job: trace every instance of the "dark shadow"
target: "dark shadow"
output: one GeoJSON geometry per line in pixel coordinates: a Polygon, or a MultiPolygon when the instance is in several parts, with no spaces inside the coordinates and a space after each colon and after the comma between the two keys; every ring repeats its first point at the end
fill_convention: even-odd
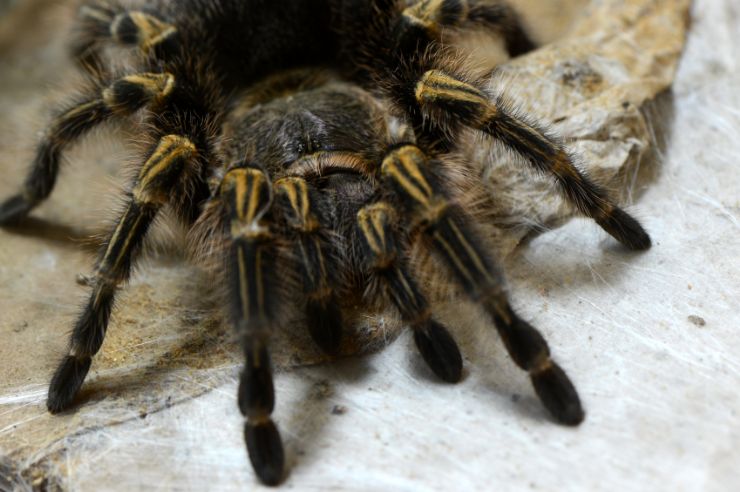
{"type": "Polygon", "coordinates": [[[649,101],[641,108],[641,112],[648,126],[650,134],[650,147],[642,158],[640,165],[634,178],[635,185],[632,194],[632,198],[635,202],[643,195],[648,188],[658,180],[662,173],[667,151],[673,139],[675,124],[675,95],[670,88],[657,95],[654,99],[649,101]]]}
{"type": "Polygon", "coordinates": [[[324,364],[310,368],[299,368],[294,370],[306,383],[303,390],[303,396],[298,400],[298,405],[285,421],[283,425],[295,437],[287,438],[285,443],[286,451],[286,463],[288,471],[301,466],[302,457],[315,455],[313,444],[318,441],[321,434],[334,418],[340,418],[343,410],[335,406],[331,400],[334,395],[337,382],[354,385],[361,384],[374,371],[369,362],[369,356],[364,356],[341,359],[329,364],[324,364]]]}
{"type": "Polygon", "coordinates": [[[49,221],[45,219],[34,217],[28,217],[18,224],[3,226],[3,230],[15,235],[42,240],[67,248],[83,249],[91,251],[96,251],[99,245],[99,243],[79,229],[66,224],[62,224],[49,221]]]}
{"type": "Polygon", "coordinates": [[[604,254],[585,259],[578,256],[577,252],[570,251],[560,254],[553,253],[542,259],[542,263],[533,264],[525,263],[523,248],[518,248],[507,258],[506,269],[510,278],[515,278],[522,286],[531,291],[537,291],[558,292],[567,288],[562,279],[568,279],[568,289],[593,282],[595,277],[594,272],[598,273],[598,279],[608,285],[616,283],[625,273],[625,269],[613,265],[628,264],[640,255],[650,254],[650,250],[644,251],[633,251],[626,249],[610,237],[600,246],[604,254]]]}

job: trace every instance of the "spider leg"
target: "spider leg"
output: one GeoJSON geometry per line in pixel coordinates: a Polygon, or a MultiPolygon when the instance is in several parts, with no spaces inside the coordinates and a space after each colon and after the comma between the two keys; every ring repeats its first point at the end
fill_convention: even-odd
{"type": "Polygon", "coordinates": [[[94,2],[80,7],[78,16],[77,35],[72,47],[72,53],[83,67],[100,67],[100,48],[104,42],[112,42],[122,46],[136,47],[144,54],[153,54],[158,55],[171,52],[177,41],[177,30],[175,26],[151,14],[136,10],[124,10],[118,6],[113,6],[105,2],[94,2]]]}
{"type": "Polygon", "coordinates": [[[249,167],[232,168],[224,177],[220,189],[220,195],[229,218],[232,243],[228,263],[232,276],[230,292],[234,323],[242,340],[246,360],[240,381],[238,399],[241,412],[247,419],[244,430],[245,439],[252,465],[259,478],[266,484],[275,485],[281,481],[284,468],[284,455],[281,437],[271,417],[275,401],[271,364],[267,345],[271,329],[275,323],[273,286],[275,281],[270,275],[274,270],[273,236],[262,220],[271,205],[272,197],[269,179],[263,171],[249,167]]]}
{"type": "Polygon", "coordinates": [[[161,102],[170,94],[174,87],[174,77],[170,74],[141,73],[122,77],[103,90],[91,91],[62,111],[52,122],[39,143],[33,163],[23,186],[23,191],[0,204],[0,225],[15,222],[26,216],[29,212],[50,195],[58,177],[62,151],[68,146],[93,128],[114,116],[133,113],[147,104],[161,102]]]}
{"type": "Polygon", "coordinates": [[[93,357],[99,350],[103,342],[118,286],[129,278],[132,266],[142,242],[159,209],[168,201],[170,191],[179,181],[196,150],[191,141],[181,136],[169,135],[162,138],[142,168],[131,194],[130,200],[102,250],[102,254],[97,266],[95,281],[88,303],[84,307],[71,335],[69,352],[58,367],[50,384],[47,405],[50,412],[57,413],[68,408],[79,390],[89,370],[93,357]]]}
{"type": "Polygon", "coordinates": [[[595,220],[604,230],[630,249],[643,251],[651,246],[651,239],[639,222],[610,200],[605,190],[596,184],[574,163],[573,159],[561,144],[549,136],[535,124],[513,114],[502,100],[493,100],[475,84],[441,70],[426,70],[417,78],[409,80],[402,97],[408,111],[419,114],[441,128],[453,128],[459,123],[488,134],[519,155],[536,170],[553,176],[565,198],[583,214],[595,220]]]}
{"type": "Polygon", "coordinates": [[[337,284],[336,273],[338,266],[332,254],[331,244],[322,232],[322,224],[327,222],[323,216],[317,192],[304,179],[296,177],[286,177],[275,182],[274,187],[276,194],[276,206],[283,211],[282,216],[286,218],[293,240],[295,255],[300,261],[307,302],[306,311],[309,330],[314,341],[327,353],[336,354],[340,347],[342,331],[342,316],[338,304],[335,287],[337,284]]]}
{"type": "Polygon", "coordinates": [[[381,173],[400,198],[403,206],[416,220],[430,247],[452,272],[458,282],[472,299],[480,303],[492,319],[511,357],[518,366],[529,373],[535,389],[543,404],[558,422],[568,425],[577,425],[584,419],[584,413],[576,390],[562,369],[551,359],[548,344],[536,329],[518,317],[510,306],[503,284],[503,276],[496,266],[493,259],[479,246],[464,214],[446,199],[433,178],[427,156],[414,144],[400,144],[389,151],[382,164],[381,173]]]}
{"type": "Polygon", "coordinates": [[[518,15],[506,2],[494,0],[420,0],[403,10],[398,33],[399,44],[409,46],[416,43],[421,36],[431,39],[439,39],[442,28],[449,27],[456,27],[467,28],[480,26],[497,33],[504,39],[508,53],[512,56],[518,56],[532,50],[536,47],[523,28],[518,15]]]}
{"type": "Polygon", "coordinates": [[[361,208],[357,215],[357,228],[365,261],[365,268],[383,287],[387,296],[399,311],[404,322],[412,327],[416,344],[422,356],[432,371],[442,380],[453,383],[460,380],[462,373],[462,358],[458,347],[454,339],[445,327],[432,319],[430,307],[409,272],[406,263],[399,253],[398,238],[393,226],[396,214],[391,205],[385,202],[378,202],[361,208]]]}
{"type": "MultiPolygon", "coordinates": [[[[393,2],[376,0],[371,4],[377,12],[374,23],[354,38],[359,48],[355,51],[362,64],[368,66],[379,86],[394,103],[408,115],[417,135],[417,140],[427,150],[444,153],[455,147],[454,137],[461,124],[486,133],[519,155],[535,169],[553,176],[565,198],[583,214],[595,220],[604,230],[630,249],[639,250],[649,249],[651,243],[650,237],[636,220],[612,202],[605,191],[580,170],[563,146],[535,124],[513,113],[501,98],[493,99],[483,90],[480,81],[467,81],[466,76],[447,72],[438,68],[444,57],[450,54],[444,48],[434,45],[435,37],[426,29],[419,29],[425,21],[409,22],[408,11],[399,12],[393,2]]],[[[411,7],[427,18],[441,20],[463,16],[465,9],[449,7],[457,2],[445,0],[424,0],[411,7]]]]}

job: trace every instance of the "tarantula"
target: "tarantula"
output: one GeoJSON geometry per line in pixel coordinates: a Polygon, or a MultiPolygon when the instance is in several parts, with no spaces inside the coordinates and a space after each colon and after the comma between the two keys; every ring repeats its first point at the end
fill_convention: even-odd
{"type": "Polygon", "coordinates": [[[553,176],[567,201],[630,249],[648,249],[651,239],[635,219],[618,207],[579,169],[561,143],[486,89],[444,42],[443,32],[483,29],[500,34],[511,56],[534,48],[510,6],[495,0],[317,0],[313,1],[201,0],[142,2],[137,6],[94,0],[80,9],[79,32],[72,49],[92,80],[81,96],[60,110],[44,134],[22,192],[0,204],[0,224],[19,221],[50,194],[58,175],[62,151],[94,126],[133,114],[150,144],[126,197],[126,204],[100,252],[90,296],[73,329],[69,350],[50,381],[47,406],[53,414],[70,408],[102,344],[117,290],[128,278],[148,229],[162,208],[169,205],[190,229],[190,247],[218,257],[218,274],[228,279],[225,299],[246,357],[238,392],[239,408],[246,419],[244,435],[253,469],[264,484],[278,484],[285,474],[281,435],[271,419],[275,399],[267,339],[289,306],[302,310],[312,338],[327,353],[337,352],[342,334],[343,308],[351,300],[392,305],[413,331],[417,348],[433,372],[445,382],[461,379],[462,357],[450,332],[436,320],[412,267],[415,251],[428,251],[444,275],[486,311],[515,363],[529,374],[538,396],[557,422],[577,426],[585,416],[577,392],[563,370],[555,363],[541,334],[511,309],[500,270],[476,232],[476,221],[459,203],[467,190],[451,185],[446,170],[462,131],[478,131],[500,142],[536,170],[553,176]],[[126,51],[132,60],[122,68],[110,50],[126,51]],[[298,284],[287,286],[292,302],[280,294],[291,274],[298,284]]]}

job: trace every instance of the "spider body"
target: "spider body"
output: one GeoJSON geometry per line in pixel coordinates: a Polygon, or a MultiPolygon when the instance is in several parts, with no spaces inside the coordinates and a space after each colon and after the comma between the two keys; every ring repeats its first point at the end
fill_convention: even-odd
{"type": "Polygon", "coordinates": [[[91,76],[91,84],[55,116],[43,138],[22,192],[0,204],[0,224],[20,220],[53,191],[62,150],[93,127],[109,119],[140,113],[138,124],[150,143],[126,198],[126,204],[100,252],[90,296],[75,325],[68,352],[52,378],[47,405],[53,414],[70,408],[103,341],[117,290],[128,278],[146,232],[163,207],[171,207],[190,230],[189,246],[211,260],[215,274],[226,279],[225,301],[244,350],[245,363],[239,386],[238,404],[246,419],[244,434],[253,468],[264,483],[277,485],[285,474],[281,437],[270,416],[275,405],[268,339],[287,310],[301,311],[314,341],[329,354],[337,351],[342,337],[343,307],[357,303],[390,305],[413,331],[417,347],[432,371],[444,381],[455,382],[461,378],[462,358],[450,330],[435,320],[432,305],[421,288],[414,256],[427,253],[439,269],[429,276],[448,279],[486,311],[516,364],[529,373],[538,396],[557,422],[575,426],[585,417],[577,392],[562,369],[553,361],[544,337],[511,309],[501,273],[477,231],[476,218],[460,204],[478,188],[458,184],[446,169],[463,165],[452,158],[460,132],[467,128],[489,135],[521,156],[524,163],[555,178],[565,198],[629,248],[646,249],[651,243],[645,231],[578,168],[560,143],[485,89],[441,42],[443,30],[487,29],[501,34],[511,55],[533,47],[508,5],[492,0],[425,0],[407,3],[390,0],[330,0],[315,2],[191,1],[159,2],[138,8],[105,2],[84,5],[73,51],[91,76]],[[109,51],[126,52],[131,58],[122,64],[109,51]]]}

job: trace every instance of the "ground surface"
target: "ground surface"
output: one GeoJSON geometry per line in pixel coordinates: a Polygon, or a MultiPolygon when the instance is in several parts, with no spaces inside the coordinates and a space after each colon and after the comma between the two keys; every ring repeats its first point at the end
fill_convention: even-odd
{"type": "MultiPolygon", "coordinates": [[[[317,365],[291,359],[277,376],[277,420],[285,437],[291,471],[284,488],[299,490],[692,490],[727,491],[740,481],[740,410],[739,315],[740,281],[740,178],[736,165],[740,152],[740,65],[734,48],[740,43],[740,8],[731,1],[696,1],[691,32],[672,97],[654,113],[668,139],[649,177],[629,188],[641,196],[633,209],[654,236],[655,247],[643,255],[626,254],[589,221],[576,220],[518,247],[505,262],[516,307],[546,335],[556,356],[576,382],[589,415],[576,431],[555,426],[547,418],[524,375],[513,366],[493,331],[482,326],[474,307],[465,305],[447,309],[444,318],[457,328],[468,371],[463,383],[451,387],[430,378],[407,332],[377,354],[317,365]]],[[[246,490],[257,488],[242,445],[240,416],[234,402],[239,359],[227,332],[199,291],[181,281],[198,274],[171,254],[154,255],[132,282],[76,411],[61,417],[48,417],[43,405],[48,375],[64,346],[64,338],[83,292],[73,278],[90,270],[88,236],[104,229],[101,213],[112,203],[107,197],[120,162],[130,151],[112,138],[106,145],[83,145],[70,153],[69,161],[98,161],[98,168],[69,166],[58,191],[27,226],[0,232],[0,434],[0,487],[78,490],[246,490]]],[[[21,180],[15,174],[24,168],[50,99],[38,97],[38,84],[50,85],[71,77],[61,44],[54,43],[58,19],[37,6],[0,34],[0,62],[22,48],[37,55],[3,65],[0,169],[8,175],[0,184],[3,197],[21,180]],[[30,24],[38,31],[37,36],[20,36],[30,24]]],[[[537,29],[546,41],[562,33],[544,21],[537,29]]]]}

